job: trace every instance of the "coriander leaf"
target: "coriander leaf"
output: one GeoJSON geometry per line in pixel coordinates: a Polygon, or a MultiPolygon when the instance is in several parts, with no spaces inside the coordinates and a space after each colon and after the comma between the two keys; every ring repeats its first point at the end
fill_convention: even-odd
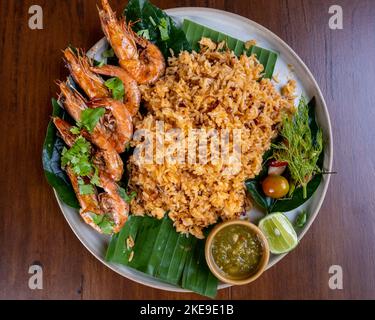
{"type": "Polygon", "coordinates": [[[118,77],[113,77],[115,78],[111,78],[106,81],[105,84],[110,90],[114,99],[119,100],[123,99],[125,92],[124,84],[123,83],[118,77]]]}
{"type": "Polygon", "coordinates": [[[112,221],[108,220],[103,220],[100,224],[99,226],[104,234],[112,234],[113,230],[114,223],[112,221]]]}
{"type": "Polygon", "coordinates": [[[62,156],[61,159],[61,163],[62,167],[65,167],[68,163],[70,161],[68,155],[66,155],[67,151],[68,151],[66,147],[63,147],[61,155],[62,156]]]}
{"type": "Polygon", "coordinates": [[[78,177],[78,179],[79,193],[82,195],[87,195],[92,194],[94,193],[94,189],[92,185],[90,184],[85,184],[85,183],[81,177],[78,177]]]}
{"type": "Polygon", "coordinates": [[[300,213],[299,213],[294,223],[295,227],[299,228],[303,228],[305,225],[307,221],[307,216],[308,218],[307,212],[308,211],[304,210],[300,213]]]}
{"type": "Polygon", "coordinates": [[[105,114],[105,108],[99,108],[91,109],[89,108],[82,111],[81,116],[81,120],[79,124],[81,126],[85,128],[90,132],[94,129],[97,124],[102,116],[105,114]]]}
{"type": "Polygon", "coordinates": [[[80,128],[76,126],[75,126],[71,128],[70,131],[72,133],[76,135],[80,134],[80,128]]]}
{"type": "Polygon", "coordinates": [[[94,167],[94,173],[92,177],[91,178],[90,183],[97,186],[100,186],[100,181],[98,173],[98,168],[96,166],[92,166],[94,167]]]}
{"type": "Polygon", "coordinates": [[[71,166],[74,173],[79,176],[87,176],[91,174],[94,170],[92,163],[91,165],[90,156],[91,146],[87,140],[81,136],[79,136],[73,145],[69,150],[65,148],[63,149],[61,159],[61,163],[62,167],[69,165],[71,166]]]}
{"type": "Polygon", "coordinates": [[[158,27],[162,41],[166,41],[169,40],[169,36],[168,23],[166,19],[164,18],[162,18],[158,27]]]}
{"type": "Polygon", "coordinates": [[[138,34],[139,36],[144,38],[148,40],[150,40],[150,34],[148,29],[142,29],[144,30],[140,30],[137,32],[137,36],[138,34]]]}
{"type": "Polygon", "coordinates": [[[120,187],[118,189],[119,194],[122,199],[128,203],[130,203],[137,195],[138,194],[134,191],[131,192],[130,195],[128,195],[125,189],[120,187]]]}
{"type": "Polygon", "coordinates": [[[94,189],[93,185],[89,184],[81,184],[83,185],[79,185],[79,192],[81,195],[85,195],[94,194],[94,189]]]}
{"type": "Polygon", "coordinates": [[[73,171],[76,175],[83,176],[88,176],[92,171],[92,166],[89,160],[90,159],[82,158],[75,158],[74,161],[73,171]]]}
{"type": "Polygon", "coordinates": [[[107,215],[98,215],[93,213],[92,216],[93,222],[100,227],[100,228],[104,234],[110,234],[113,232],[113,228],[114,224],[107,215]]]}
{"type": "Polygon", "coordinates": [[[103,51],[102,56],[101,54],[102,58],[111,58],[115,56],[113,48],[110,48],[110,49],[103,51]]]}
{"type": "Polygon", "coordinates": [[[98,225],[102,222],[104,215],[102,215],[92,214],[92,218],[94,223],[98,225]]]}

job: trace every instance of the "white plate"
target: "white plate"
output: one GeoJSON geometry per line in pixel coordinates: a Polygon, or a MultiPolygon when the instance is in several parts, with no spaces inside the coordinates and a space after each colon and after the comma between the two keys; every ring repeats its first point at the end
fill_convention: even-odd
{"type": "MultiPolygon", "coordinates": [[[[255,39],[259,46],[279,52],[279,56],[274,73],[279,75],[280,84],[285,84],[288,78],[294,78],[297,82],[298,95],[302,94],[309,98],[316,96],[316,118],[323,131],[325,140],[324,168],[330,172],[332,168],[332,156],[333,156],[331,127],[330,120],[326,104],[319,88],[312,74],[303,62],[291,48],[282,40],[266,28],[246,18],[230,13],[218,10],[205,8],[177,8],[165,10],[179,23],[186,18],[244,41],[255,39]],[[293,72],[288,68],[288,64],[293,66],[293,72]]],[[[135,270],[117,264],[109,263],[104,260],[106,250],[110,237],[101,235],[85,224],[80,217],[77,211],[67,206],[57,198],[60,208],[73,231],[86,248],[98,259],[104,264],[121,275],[136,282],[159,289],[182,292],[187,291],[173,285],[167,284],[135,270]]],[[[307,208],[310,215],[308,222],[298,235],[300,241],[310,227],[317,215],[327,191],[330,175],[324,175],[322,182],[314,195],[303,207],[307,208]]],[[[90,50],[89,55],[99,55],[107,46],[106,40],[102,39],[90,50]]],[[[285,255],[271,256],[268,269],[283,258],[285,255]]],[[[293,221],[296,215],[302,208],[286,213],[288,217],[293,221]]],[[[225,284],[219,284],[220,289],[229,286],[225,284]]],[[[260,212],[253,212],[255,217],[260,212]]]]}

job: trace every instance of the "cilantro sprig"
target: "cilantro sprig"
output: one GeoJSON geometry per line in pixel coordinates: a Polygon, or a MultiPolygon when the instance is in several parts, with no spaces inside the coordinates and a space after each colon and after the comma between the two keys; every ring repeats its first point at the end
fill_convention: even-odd
{"type": "Polygon", "coordinates": [[[83,110],[81,114],[81,119],[78,123],[77,121],[77,126],[73,127],[70,131],[74,134],[79,134],[81,129],[85,129],[89,132],[91,133],[96,126],[100,119],[105,113],[105,108],[96,108],[92,109],[88,108],[88,109],[83,110]]]}
{"type": "Polygon", "coordinates": [[[85,128],[91,133],[99,121],[101,117],[105,114],[105,108],[95,108],[93,109],[85,109],[81,114],[81,118],[80,125],[85,128]]]}
{"type": "Polygon", "coordinates": [[[78,179],[79,193],[82,195],[86,195],[93,194],[94,192],[94,186],[91,184],[85,184],[85,183],[82,178],[80,178],[78,179]]]}
{"type": "Polygon", "coordinates": [[[113,231],[114,223],[110,218],[108,215],[99,215],[92,213],[91,215],[94,223],[99,226],[103,233],[106,234],[112,234],[113,231]]]}
{"type": "Polygon", "coordinates": [[[65,146],[62,152],[61,163],[63,167],[70,165],[74,173],[78,176],[87,176],[92,173],[93,168],[90,159],[90,151],[91,147],[89,143],[86,139],[81,136],[79,136],[76,140],[72,147],[68,150],[65,146]]]}
{"type": "Polygon", "coordinates": [[[165,18],[161,18],[163,19],[160,19],[160,24],[159,22],[158,28],[160,32],[160,34],[162,41],[166,41],[169,40],[169,36],[168,23],[166,19],[165,18]]]}
{"type": "Polygon", "coordinates": [[[123,82],[117,77],[116,77],[108,79],[105,83],[105,86],[111,91],[112,95],[112,97],[116,100],[122,100],[125,94],[125,90],[123,82]]]}
{"type": "Polygon", "coordinates": [[[94,185],[99,186],[100,184],[97,167],[92,163],[91,158],[91,145],[86,139],[79,135],[72,147],[68,150],[65,146],[63,149],[61,159],[61,163],[62,167],[70,166],[72,169],[74,174],[78,176],[78,181],[80,194],[84,195],[94,193],[94,185]],[[90,184],[85,184],[82,177],[90,177],[90,184]]]}

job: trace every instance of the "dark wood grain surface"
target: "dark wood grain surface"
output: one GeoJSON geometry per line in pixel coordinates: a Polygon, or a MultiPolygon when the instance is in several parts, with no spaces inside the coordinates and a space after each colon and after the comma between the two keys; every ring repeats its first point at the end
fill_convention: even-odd
{"type": "MultiPolygon", "coordinates": [[[[334,170],[339,173],[333,176],[326,198],[317,219],[298,247],[253,284],[219,291],[218,299],[308,299],[375,298],[375,86],[375,18],[375,2],[371,0],[305,0],[184,0],[154,0],[155,4],[163,8],[187,6],[203,6],[225,10],[245,16],[265,26],[286,41],[306,63],[316,78],[327,101],[333,127],[334,145],[334,170]],[[344,14],[344,30],[331,30],[328,26],[328,7],[333,4],[341,4],[344,14]],[[343,290],[331,290],[328,285],[330,265],[340,265],[343,269],[343,290]]],[[[55,80],[64,77],[67,73],[61,60],[61,50],[68,44],[88,48],[102,37],[94,0],[1,0],[0,5],[0,215],[0,298],[47,299],[184,299],[201,298],[194,294],[179,294],[148,288],[121,277],[103,265],[86,250],[70,229],[59,209],[51,189],[45,181],[41,164],[41,148],[51,109],[49,100],[56,92],[55,80]],[[28,286],[28,267],[34,263],[42,264],[44,273],[43,290],[30,290],[28,286]],[[44,11],[44,30],[33,30],[28,29],[28,8],[35,3],[41,5],[44,11]]],[[[125,6],[125,0],[112,0],[113,6],[119,11],[125,6]]]]}

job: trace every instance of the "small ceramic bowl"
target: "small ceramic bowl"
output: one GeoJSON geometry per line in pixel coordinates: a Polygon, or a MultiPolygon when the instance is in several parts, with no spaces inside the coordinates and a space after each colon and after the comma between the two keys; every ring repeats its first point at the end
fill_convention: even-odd
{"type": "Polygon", "coordinates": [[[208,265],[212,273],[220,280],[225,283],[236,285],[242,285],[247,284],[257,279],[265,270],[267,266],[269,259],[270,253],[268,243],[266,238],[262,231],[255,225],[247,221],[241,220],[235,220],[233,221],[228,221],[217,225],[210,233],[206,241],[205,248],[205,257],[208,265]],[[262,244],[263,252],[262,257],[260,261],[256,272],[252,274],[245,278],[236,279],[226,276],[221,269],[217,266],[212,253],[212,244],[214,239],[218,232],[231,225],[242,225],[248,227],[251,231],[257,235],[262,244]]]}

